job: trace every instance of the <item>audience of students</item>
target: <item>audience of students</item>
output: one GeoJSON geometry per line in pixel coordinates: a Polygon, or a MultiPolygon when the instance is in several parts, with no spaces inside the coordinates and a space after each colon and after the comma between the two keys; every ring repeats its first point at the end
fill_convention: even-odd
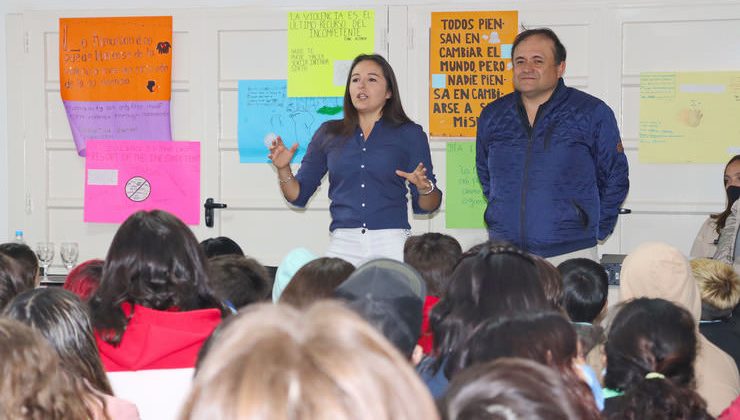
{"type": "Polygon", "coordinates": [[[63,285],[63,288],[79,296],[83,301],[87,301],[98,288],[101,280],[104,261],[100,259],[93,259],[84,262],[72,269],[68,274],[63,285]]]}
{"type": "Polygon", "coordinates": [[[355,268],[352,264],[340,258],[330,257],[321,257],[307,263],[296,272],[281,294],[279,302],[292,305],[297,308],[304,308],[319,300],[332,297],[336,288],[349,277],[355,268]]]}
{"type": "Polygon", "coordinates": [[[235,418],[430,419],[528,418],[535,419],[707,419],[716,414],[727,420],[740,413],[740,379],[735,361],[740,353],[740,336],[734,317],[740,298],[740,278],[731,266],[703,258],[689,262],[676,249],[661,243],[643,243],[624,260],[620,279],[621,306],[607,317],[608,278],[600,264],[580,258],[563,262],[558,268],[509,244],[491,241],[476,245],[464,254],[454,237],[433,233],[410,237],[405,247],[405,262],[375,258],[358,267],[338,258],[318,258],[302,247],[289,252],[280,265],[273,285],[263,265],[243,254],[237,244],[224,236],[198,243],[191,230],[172,214],[157,210],[136,212],[118,228],[105,260],[88,260],[70,272],[64,287],[80,296],[59,288],[37,289],[36,268],[22,262],[24,248],[0,246],[0,319],[0,415],[5,418],[138,419],[175,419],[235,418]],[[609,327],[608,340],[600,323],[609,327]]]}
{"type": "MultiPolygon", "coordinates": [[[[676,248],[661,242],[649,242],[640,245],[626,257],[623,263],[620,278],[620,297],[622,301],[643,297],[665,299],[689,311],[698,325],[701,315],[701,298],[698,285],[691,274],[689,262],[676,248]]],[[[740,393],[740,378],[734,360],[727,354],[700,334],[697,327],[695,332],[698,336],[699,350],[695,363],[696,389],[699,395],[707,401],[707,412],[714,416],[719,415],[740,393]]]]}

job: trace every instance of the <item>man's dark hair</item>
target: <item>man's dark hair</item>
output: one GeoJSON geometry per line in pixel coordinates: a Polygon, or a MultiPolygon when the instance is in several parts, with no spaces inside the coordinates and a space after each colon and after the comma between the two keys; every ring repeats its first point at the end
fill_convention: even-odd
{"type": "Polygon", "coordinates": [[[412,236],[407,239],[404,246],[404,262],[415,268],[422,276],[426,284],[428,296],[442,296],[447,286],[449,277],[462,254],[462,249],[460,244],[454,237],[439,233],[427,233],[420,235],[412,236]]]}
{"type": "Polygon", "coordinates": [[[552,40],[554,45],[553,50],[555,60],[555,64],[559,64],[566,60],[566,49],[552,29],[546,28],[537,28],[535,29],[526,29],[518,34],[515,39],[512,46],[512,59],[519,43],[532,36],[539,35],[552,40]]]}
{"type": "Polygon", "coordinates": [[[583,322],[592,323],[602,310],[607,301],[608,295],[608,276],[603,266],[592,260],[584,258],[578,258],[565,261],[559,265],[558,269],[562,275],[563,283],[563,307],[573,322],[583,322]]]}
{"type": "Polygon", "coordinates": [[[239,255],[243,256],[245,255],[241,247],[233,240],[227,237],[221,236],[214,238],[209,238],[200,242],[200,244],[207,258],[223,255],[239,255]]]}
{"type": "Polygon", "coordinates": [[[239,255],[221,255],[208,259],[208,281],[216,296],[223,301],[228,301],[237,309],[258,302],[266,300],[271,289],[266,270],[260,263],[251,258],[239,255]]]}
{"type": "Polygon", "coordinates": [[[22,243],[9,242],[7,243],[0,244],[0,253],[8,256],[14,260],[19,266],[22,272],[21,274],[24,282],[28,287],[32,288],[36,287],[39,266],[37,257],[34,251],[27,245],[22,243]]]}

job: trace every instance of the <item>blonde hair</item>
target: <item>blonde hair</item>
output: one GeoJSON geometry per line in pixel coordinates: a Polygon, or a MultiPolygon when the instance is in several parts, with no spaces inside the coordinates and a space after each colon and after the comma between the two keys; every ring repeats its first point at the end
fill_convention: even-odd
{"type": "Polygon", "coordinates": [[[39,332],[15,320],[0,318],[0,418],[7,419],[47,420],[66,419],[88,419],[92,417],[92,413],[86,406],[83,395],[84,391],[76,386],[62,371],[58,356],[39,332]]]}
{"type": "Polygon", "coordinates": [[[699,286],[702,301],[720,310],[730,310],[736,306],[740,300],[740,276],[734,271],[733,267],[720,261],[704,258],[698,258],[690,262],[693,275],[699,286]]]}
{"type": "Polygon", "coordinates": [[[345,419],[370,420],[439,419],[430,394],[404,357],[372,327],[355,314],[338,303],[325,301],[314,305],[303,313],[287,305],[258,304],[248,308],[229,324],[210,351],[196,377],[188,399],[180,419],[324,419],[341,420],[345,419]]]}

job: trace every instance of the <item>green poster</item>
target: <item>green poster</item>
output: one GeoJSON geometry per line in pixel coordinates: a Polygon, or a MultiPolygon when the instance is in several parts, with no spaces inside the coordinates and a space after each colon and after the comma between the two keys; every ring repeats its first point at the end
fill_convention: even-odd
{"type": "Polygon", "coordinates": [[[374,10],[345,10],[343,11],[320,11],[290,12],[288,18],[288,97],[320,97],[343,96],[350,64],[358,54],[372,54],[375,50],[374,36],[375,32],[374,21],[374,10]]]}
{"type": "Polygon", "coordinates": [[[487,205],[487,201],[482,191],[476,171],[475,158],[475,142],[448,142],[446,149],[446,202],[445,215],[447,228],[486,228],[483,215],[487,205]]]}

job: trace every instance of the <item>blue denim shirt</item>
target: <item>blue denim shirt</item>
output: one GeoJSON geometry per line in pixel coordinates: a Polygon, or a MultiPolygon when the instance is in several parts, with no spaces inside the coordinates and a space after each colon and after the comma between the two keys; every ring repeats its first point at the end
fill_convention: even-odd
{"type": "Polygon", "coordinates": [[[359,126],[351,137],[331,136],[327,134],[327,123],[323,124],[317,131],[310,143],[299,170],[295,176],[300,185],[300,194],[291,204],[300,207],[305,206],[320,184],[328,170],[330,209],[332,220],[330,231],[341,228],[393,229],[411,229],[408,222],[407,193],[411,191],[412,207],[415,214],[428,213],[418,205],[419,193],[413,184],[407,185],[406,180],[395,173],[397,169],[410,173],[422,162],[427,169],[427,178],[436,184],[432,166],[428,139],[421,126],[411,122],[395,126],[382,119],[377,121],[368,138],[364,138],[359,126]]]}

